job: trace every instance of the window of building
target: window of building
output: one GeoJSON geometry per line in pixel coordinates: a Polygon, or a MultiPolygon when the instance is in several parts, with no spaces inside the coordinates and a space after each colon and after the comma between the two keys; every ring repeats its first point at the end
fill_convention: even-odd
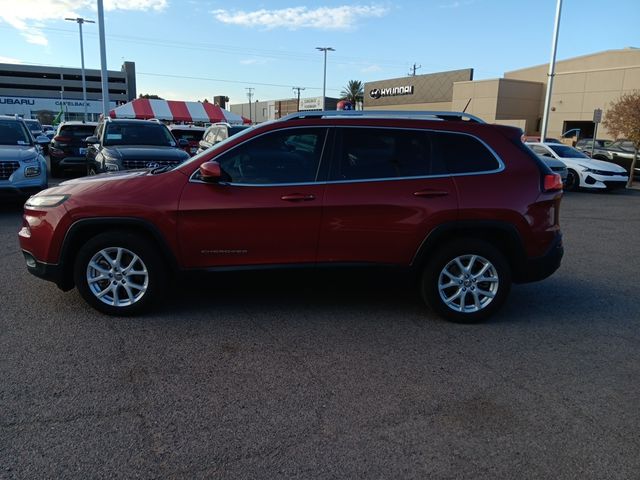
{"type": "Polygon", "coordinates": [[[298,129],[289,129],[268,133],[245,143],[216,159],[220,163],[224,180],[232,183],[249,184],[261,184],[306,183],[315,182],[326,135],[326,128],[300,128],[298,129]]]}

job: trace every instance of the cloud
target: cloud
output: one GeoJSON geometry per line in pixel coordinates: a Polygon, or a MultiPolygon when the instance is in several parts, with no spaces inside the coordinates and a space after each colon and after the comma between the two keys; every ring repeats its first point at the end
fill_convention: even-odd
{"type": "Polygon", "coordinates": [[[22,63],[22,61],[16,58],[4,56],[0,56],[0,63],[20,64],[22,63]]]}
{"type": "MultiPolygon", "coordinates": [[[[58,21],[66,17],[78,17],[80,11],[89,10],[95,14],[95,0],[0,0],[0,22],[4,22],[17,29],[27,42],[45,46],[49,43],[41,29],[45,22],[58,21]]],[[[135,10],[140,11],[151,10],[160,11],[167,7],[168,0],[105,0],[105,10],[109,11],[122,10],[135,10]]]]}
{"type": "Polygon", "coordinates": [[[448,9],[457,8],[475,3],[475,0],[465,0],[463,1],[456,1],[446,4],[439,5],[439,8],[448,9]]]}
{"type": "Polygon", "coordinates": [[[248,27],[263,27],[267,29],[285,28],[291,30],[295,30],[303,28],[309,28],[323,30],[345,30],[353,27],[359,19],[370,17],[381,17],[387,14],[388,8],[380,6],[369,5],[358,6],[345,5],[336,7],[320,7],[312,9],[303,6],[286,8],[277,10],[233,11],[217,9],[211,12],[216,20],[223,23],[248,27]]]}
{"type": "Polygon", "coordinates": [[[360,70],[361,73],[373,73],[377,72],[382,71],[382,69],[379,65],[375,64],[373,64],[365,67],[360,70]]]}
{"type": "Polygon", "coordinates": [[[239,61],[240,64],[245,65],[263,65],[267,63],[267,59],[244,59],[239,61]]]}

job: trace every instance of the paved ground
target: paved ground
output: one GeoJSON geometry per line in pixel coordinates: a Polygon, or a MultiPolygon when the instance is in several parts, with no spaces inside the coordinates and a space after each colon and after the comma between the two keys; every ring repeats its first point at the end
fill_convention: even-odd
{"type": "Polygon", "coordinates": [[[0,478],[433,478],[621,478],[638,478],[640,470],[640,336],[638,302],[640,275],[640,191],[605,194],[566,194],[562,209],[566,256],[560,272],[542,283],[514,287],[505,309],[489,323],[471,327],[438,321],[422,306],[409,282],[382,274],[312,275],[308,273],[241,275],[193,279],[183,284],[159,313],[135,319],[107,318],[86,307],[75,290],[66,294],[26,273],[18,247],[19,209],[5,208],[0,211],[0,478]]]}

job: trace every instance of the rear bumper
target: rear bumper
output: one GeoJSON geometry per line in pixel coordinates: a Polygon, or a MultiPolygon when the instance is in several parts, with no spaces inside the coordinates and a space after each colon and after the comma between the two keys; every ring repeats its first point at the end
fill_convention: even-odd
{"type": "Polygon", "coordinates": [[[548,277],[554,273],[560,266],[564,251],[562,240],[562,235],[558,232],[548,251],[543,256],[534,258],[527,259],[514,274],[514,282],[519,283],[525,283],[538,281],[548,277]]]}

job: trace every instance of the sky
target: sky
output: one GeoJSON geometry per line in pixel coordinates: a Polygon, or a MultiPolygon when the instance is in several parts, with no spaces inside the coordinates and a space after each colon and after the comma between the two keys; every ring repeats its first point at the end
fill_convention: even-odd
{"type": "MultiPolygon", "coordinates": [[[[302,98],[322,95],[324,56],[316,47],[334,47],[327,57],[327,96],[337,96],[350,80],[372,81],[406,76],[415,63],[417,75],[473,67],[475,79],[498,78],[508,71],[549,62],[556,0],[410,0],[349,2],[345,0],[275,0],[265,1],[243,0],[104,0],[107,61],[109,70],[119,70],[124,60],[136,62],[138,93],[146,93],[177,100],[200,100],[226,94],[231,104],[246,103],[248,88],[252,88],[253,100],[275,100],[295,97],[294,87],[303,87],[302,98]]],[[[63,18],[79,16],[97,21],[96,0],[0,0],[0,62],[80,67],[78,25],[63,18]]],[[[636,0],[564,0],[558,44],[558,60],[611,49],[640,46],[640,2],[636,0]]],[[[98,25],[84,24],[85,67],[100,68],[98,25]]]]}

